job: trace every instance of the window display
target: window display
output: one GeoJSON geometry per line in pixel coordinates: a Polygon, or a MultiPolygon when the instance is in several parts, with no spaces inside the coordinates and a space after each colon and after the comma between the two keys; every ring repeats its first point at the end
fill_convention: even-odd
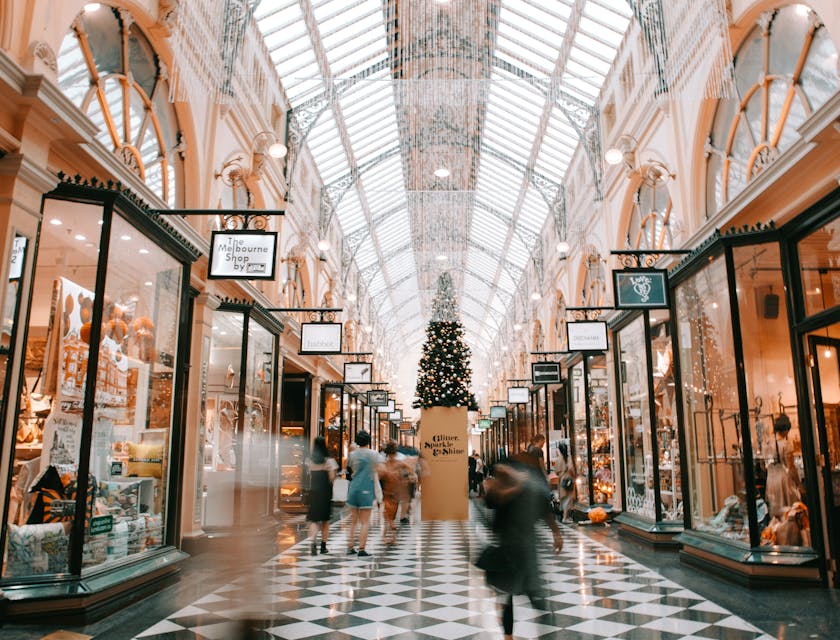
{"type": "Polygon", "coordinates": [[[302,504],[302,486],[304,462],[307,444],[309,440],[309,399],[311,391],[311,378],[307,375],[296,375],[284,374],[282,382],[282,396],[281,403],[279,456],[280,472],[279,505],[285,509],[296,509],[305,510],[306,506],[302,504]]]}
{"type": "Polygon", "coordinates": [[[184,265],[116,212],[106,214],[101,205],[45,198],[21,383],[3,574],[3,578],[85,571],[164,545],[172,435],[173,402],[183,283],[184,265]],[[97,293],[97,273],[104,274],[104,287],[97,293]]]}
{"type": "Polygon", "coordinates": [[[589,462],[590,456],[586,414],[584,371],[584,362],[579,362],[570,369],[573,415],[573,445],[574,465],[577,472],[576,487],[577,501],[585,505],[589,505],[589,462]]]}
{"type": "Polygon", "coordinates": [[[751,440],[752,462],[756,485],[755,507],[762,545],[776,543],[774,531],[783,519],[786,510],[805,498],[804,469],[796,406],[796,396],[785,297],[775,292],[784,292],[779,246],[775,243],[733,248],[733,256],[736,267],[736,280],[748,396],[753,402],[750,413],[751,423],[743,434],[751,440]],[[747,327],[760,327],[760,330],[748,330],[747,327]]]}
{"type": "Polygon", "coordinates": [[[652,359],[653,399],[656,421],[656,454],[658,459],[661,512],[662,521],[683,522],[683,498],[681,474],[681,464],[676,412],[676,390],[673,359],[673,345],[670,332],[670,313],[666,310],[660,310],[650,314],[650,344],[652,359]]]}
{"type": "Polygon", "coordinates": [[[625,455],[626,510],[656,520],[653,464],[652,429],[650,422],[650,405],[645,337],[645,316],[641,315],[617,334],[620,357],[622,421],[625,455]]]}
{"type": "Polygon", "coordinates": [[[725,259],[719,257],[709,262],[705,268],[676,287],[676,308],[683,394],[689,486],[693,528],[733,540],[747,542],[749,537],[739,405],[737,393],[736,366],[725,259]]]}
{"type": "Polygon", "coordinates": [[[587,387],[589,406],[589,426],[591,443],[592,495],[594,504],[612,504],[615,487],[613,444],[609,418],[608,383],[607,379],[606,356],[596,355],[587,357],[587,387]]]}
{"type": "Polygon", "coordinates": [[[242,511],[256,517],[267,516],[271,507],[272,478],[274,468],[272,419],[275,355],[275,336],[258,322],[248,309],[227,309],[223,306],[214,312],[206,393],[206,428],[203,479],[204,502],[202,528],[226,528],[235,525],[242,511]]]}

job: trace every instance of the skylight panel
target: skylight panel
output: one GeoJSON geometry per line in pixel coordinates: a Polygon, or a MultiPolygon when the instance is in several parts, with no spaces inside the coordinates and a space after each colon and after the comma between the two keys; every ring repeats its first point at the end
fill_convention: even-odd
{"type": "Polygon", "coordinates": [[[530,258],[530,253],[521,240],[515,235],[513,235],[509,244],[507,258],[514,264],[521,269],[524,269],[530,258]]]}
{"type": "Polygon", "coordinates": [[[508,54],[515,60],[537,69],[539,75],[545,76],[550,74],[554,65],[554,60],[547,54],[542,54],[529,48],[527,48],[509,38],[505,38],[500,35],[497,41],[496,49],[499,53],[503,52],[508,54]]]}
{"type": "Polygon", "coordinates": [[[542,10],[528,3],[509,0],[503,4],[500,14],[501,23],[508,25],[529,37],[537,38],[548,43],[560,41],[567,29],[568,10],[565,17],[542,10]]]}
{"type": "MultiPolygon", "coordinates": [[[[597,2],[590,0],[584,5],[584,14],[607,25],[621,33],[625,31],[630,18],[625,14],[619,14],[614,11],[603,6],[597,2]]],[[[629,6],[625,8],[629,9],[629,6]]]]}
{"type": "Polygon", "coordinates": [[[497,218],[479,206],[473,210],[471,229],[470,233],[473,238],[479,239],[483,246],[489,251],[497,253],[502,252],[507,232],[507,227],[497,218]]]}
{"type": "Polygon", "coordinates": [[[603,24],[595,21],[583,14],[580,19],[580,31],[585,32],[585,34],[603,42],[608,48],[612,50],[610,57],[615,56],[614,51],[620,44],[623,38],[624,33],[615,31],[603,24]]]}
{"type": "Polygon", "coordinates": [[[544,224],[548,211],[547,204],[540,194],[531,186],[527,191],[520,210],[520,214],[517,223],[520,226],[534,233],[539,234],[544,224]]]}
{"type": "Polygon", "coordinates": [[[360,271],[362,271],[377,262],[378,258],[374,244],[368,238],[359,248],[355,256],[356,263],[360,271]]]}
{"type": "Polygon", "coordinates": [[[580,46],[574,46],[570,53],[570,59],[598,73],[602,76],[606,76],[610,69],[611,63],[598,56],[593,55],[580,46]]]}
{"type": "Polygon", "coordinates": [[[547,30],[542,31],[541,37],[533,37],[536,33],[532,35],[529,31],[537,31],[535,28],[535,23],[530,23],[524,26],[529,30],[524,32],[521,28],[517,28],[507,23],[504,17],[506,12],[502,11],[503,18],[499,25],[498,33],[500,37],[507,41],[532,52],[549,61],[553,61],[557,55],[557,47],[548,43],[553,42],[560,42],[562,39],[562,34],[553,33],[547,30]]]}

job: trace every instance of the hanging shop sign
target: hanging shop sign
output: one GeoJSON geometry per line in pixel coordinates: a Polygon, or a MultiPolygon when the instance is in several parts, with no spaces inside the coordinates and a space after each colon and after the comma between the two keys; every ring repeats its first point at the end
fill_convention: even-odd
{"type": "Polygon", "coordinates": [[[372,363],[358,362],[344,363],[344,382],[350,384],[370,384],[372,381],[372,363]]]}
{"type": "Polygon", "coordinates": [[[511,387],[507,389],[508,395],[508,404],[527,404],[530,400],[530,390],[526,387],[511,387]]]}
{"type": "Polygon", "coordinates": [[[602,352],[608,350],[607,335],[607,324],[603,321],[579,321],[566,323],[567,331],[567,340],[568,350],[572,352],[578,352],[595,351],[602,352]]]}
{"type": "Polygon", "coordinates": [[[389,414],[388,420],[394,422],[402,422],[403,418],[402,410],[396,409],[389,414]]]}
{"type": "Polygon", "coordinates": [[[491,427],[492,424],[491,419],[487,418],[481,418],[483,419],[479,419],[477,424],[478,428],[482,430],[482,431],[487,429],[491,427]]]}
{"type": "Polygon", "coordinates": [[[613,282],[615,307],[619,309],[649,309],[668,308],[669,304],[668,293],[668,278],[667,271],[663,269],[626,269],[613,271],[613,282]]]}
{"type": "Polygon", "coordinates": [[[208,278],[215,279],[274,280],[275,276],[276,251],[278,232],[238,230],[212,231],[209,261],[210,266],[208,278]]]}
{"type": "Polygon", "coordinates": [[[340,354],[342,351],[342,323],[301,323],[301,345],[299,354],[306,355],[317,355],[340,354]]]}
{"type": "Polygon", "coordinates": [[[414,435],[414,428],[412,423],[408,421],[405,421],[400,423],[399,427],[399,431],[405,435],[414,435]]]}
{"type": "Polygon", "coordinates": [[[560,363],[550,362],[536,362],[532,364],[532,380],[533,384],[560,384],[562,381],[560,367],[560,363]]]}
{"type": "Polygon", "coordinates": [[[14,236],[12,251],[10,260],[9,275],[9,280],[15,280],[21,278],[25,259],[25,251],[27,242],[27,238],[23,236],[14,236]]]}
{"type": "Polygon", "coordinates": [[[378,414],[384,414],[382,413],[389,414],[395,412],[395,401],[392,399],[387,401],[387,403],[378,407],[378,414]]]}
{"type": "Polygon", "coordinates": [[[387,406],[388,402],[388,392],[384,390],[369,390],[367,393],[367,405],[371,407],[380,407],[387,406]]]}
{"type": "Polygon", "coordinates": [[[496,406],[490,406],[490,419],[505,419],[507,416],[507,412],[506,407],[500,405],[496,406]]]}

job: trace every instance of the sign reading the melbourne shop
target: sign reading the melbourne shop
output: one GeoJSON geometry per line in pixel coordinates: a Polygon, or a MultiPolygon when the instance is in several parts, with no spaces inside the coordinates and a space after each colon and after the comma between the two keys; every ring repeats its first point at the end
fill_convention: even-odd
{"type": "Polygon", "coordinates": [[[507,415],[506,407],[499,405],[495,406],[490,406],[490,419],[506,419],[507,415]]]}
{"type": "Polygon", "coordinates": [[[342,350],[342,323],[301,323],[301,345],[299,353],[313,355],[336,354],[340,354],[342,350]]]}
{"type": "Polygon", "coordinates": [[[532,384],[559,384],[563,381],[561,379],[560,364],[553,362],[536,362],[532,364],[532,384]]]}
{"type": "Polygon", "coordinates": [[[567,322],[567,343],[569,351],[606,351],[608,347],[607,342],[607,327],[606,322],[600,321],[578,321],[578,322],[567,322]]]}
{"type": "Polygon", "coordinates": [[[275,276],[275,261],[278,232],[236,230],[232,231],[212,231],[209,261],[210,266],[208,277],[218,279],[273,280],[275,276]]]}
{"type": "Polygon", "coordinates": [[[668,308],[668,278],[666,270],[654,269],[627,269],[613,271],[614,300],[616,308],[623,309],[647,309],[668,308]]]}

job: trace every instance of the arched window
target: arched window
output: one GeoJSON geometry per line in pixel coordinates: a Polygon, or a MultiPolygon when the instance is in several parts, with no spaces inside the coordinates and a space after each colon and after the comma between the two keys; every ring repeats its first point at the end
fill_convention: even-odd
{"type": "Polygon", "coordinates": [[[102,7],[102,10],[80,14],[63,42],[58,60],[58,82],[63,91],[99,128],[98,139],[118,157],[128,169],[141,178],[150,189],[171,207],[176,206],[177,177],[180,173],[179,138],[176,116],[168,97],[169,93],[162,64],[149,42],[126,11],[102,7]]]}
{"type": "Polygon", "coordinates": [[[650,249],[663,250],[670,249],[672,244],[670,221],[672,209],[672,202],[666,182],[667,177],[663,172],[648,170],[646,178],[633,196],[633,209],[628,227],[627,242],[628,248],[636,250],[646,250],[650,249]]]}
{"type": "Polygon", "coordinates": [[[603,306],[605,301],[606,285],[606,278],[604,266],[604,262],[600,255],[596,250],[592,249],[587,255],[584,264],[585,272],[583,286],[581,293],[582,306],[594,307],[603,306]]]}
{"type": "Polygon", "coordinates": [[[746,188],[747,184],[771,164],[799,138],[798,129],[807,118],[838,91],[837,50],[819,17],[804,5],[798,4],[763,13],[735,57],[735,77],[739,100],[720,100],[707,146],[707,217],[712,215],[746,188]]]}

